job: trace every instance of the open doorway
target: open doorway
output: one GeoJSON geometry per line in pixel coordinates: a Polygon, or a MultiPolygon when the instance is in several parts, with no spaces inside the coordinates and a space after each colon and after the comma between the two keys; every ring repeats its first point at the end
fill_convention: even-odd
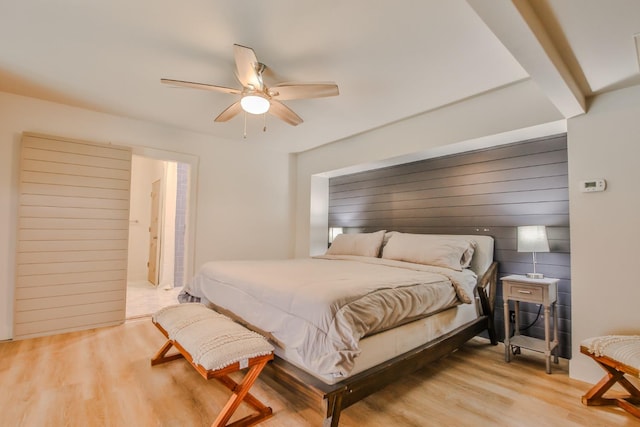
{"type": "Polygon", "coordinates": [[[186,244],[189,209],[188,197],[190,191],[189,187],[190,165],[175,161],[162,160],[133,154],[131,173],[131,191],[127,285],[127,318],[146,316],[165,306],[177,303],[177,296],[184,284],[187,259],[186,244]]]}

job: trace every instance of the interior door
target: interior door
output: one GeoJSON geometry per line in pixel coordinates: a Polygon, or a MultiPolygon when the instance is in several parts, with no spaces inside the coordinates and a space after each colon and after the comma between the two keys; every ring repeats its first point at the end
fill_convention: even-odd
{"type": "Polygon", "coordinates": [[[151,212],[149,232],[150,234],[149,252],[148,271],[148,281],[157,286],[159,281],[158,268],[159,229],[160,202],[161,180],[157,180],[152,183],[151,200],[151,212]]]}

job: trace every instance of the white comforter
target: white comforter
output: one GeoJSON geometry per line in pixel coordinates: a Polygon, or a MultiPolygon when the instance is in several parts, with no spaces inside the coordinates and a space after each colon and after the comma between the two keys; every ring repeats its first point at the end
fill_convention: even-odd
{"type": "Polygon", "coordinates": [[[202,298],[231,313],[252,327],[266,334],[279,346],[296,350],[308,368],[322,375],[345,375],[349,373],[359,352],[358,341],[364,336],[390,328],[464,302],[470,303],[477,276],[470,270],[456,271],[443,268],[374,258],[326,255],[316,258],[269,261],[217,261],[206,263],[185,289],[189,294],[202,298]]]}

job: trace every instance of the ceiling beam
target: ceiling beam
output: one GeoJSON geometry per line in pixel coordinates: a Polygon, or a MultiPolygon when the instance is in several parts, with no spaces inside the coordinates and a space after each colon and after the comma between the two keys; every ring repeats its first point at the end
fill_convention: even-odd
{"type": "Polygon", "coordinates": [[[585,97],[554,44],[541,21],[534,11],[528,0],[466,0],[469,4],[538,85],[564,117],[569,118],[586,113],[586,106],[585,97]]]}

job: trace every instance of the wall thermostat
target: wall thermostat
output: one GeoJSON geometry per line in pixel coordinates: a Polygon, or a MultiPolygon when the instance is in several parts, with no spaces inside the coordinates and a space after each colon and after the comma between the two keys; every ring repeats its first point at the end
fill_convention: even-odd
{"type": "Polygon", "coordinates": [[[592,180],[581,181],[580,186],[582,192],[595,192],[604,191],[606,188],[606,181],[603,179],[594,179],[592,180]]]}

